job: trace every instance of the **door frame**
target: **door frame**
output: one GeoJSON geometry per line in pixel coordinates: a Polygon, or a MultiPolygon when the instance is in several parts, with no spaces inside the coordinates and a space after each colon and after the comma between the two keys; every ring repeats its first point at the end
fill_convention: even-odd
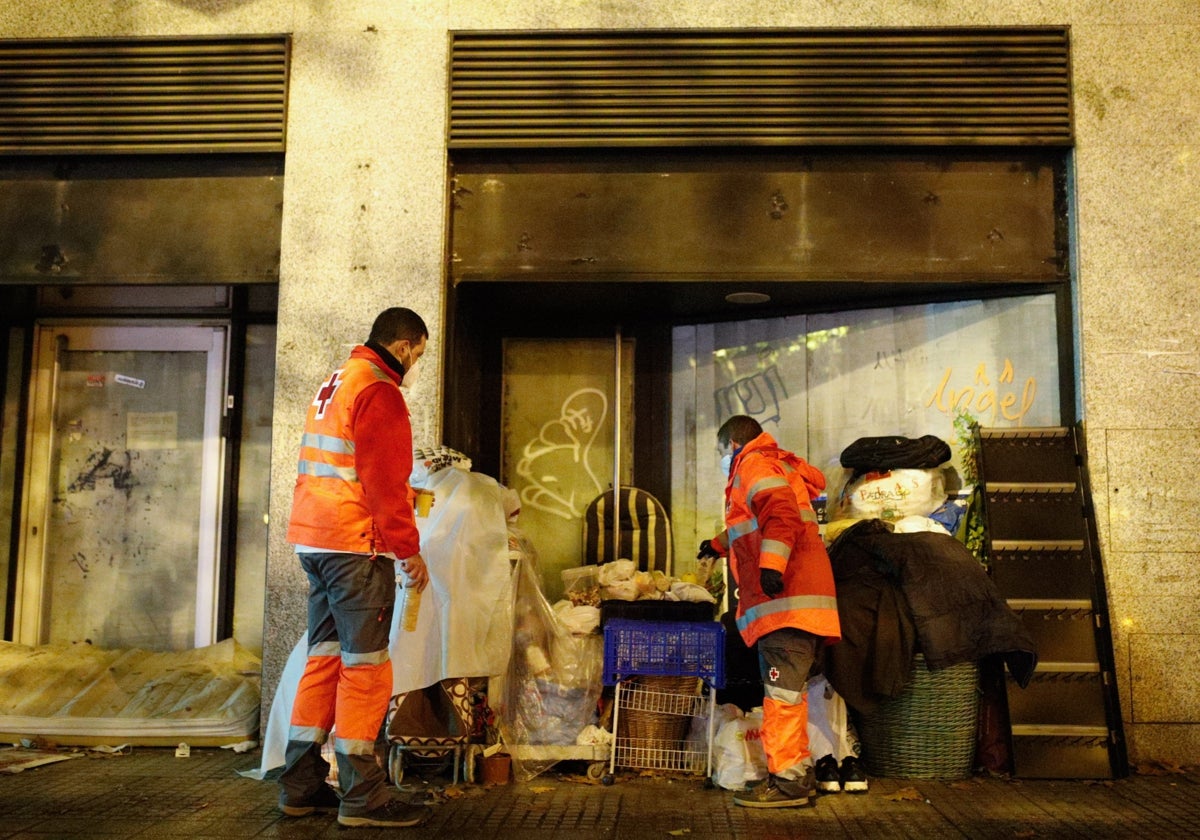
{"type": "Polygon", "coordinates": [[[130,349],[146,351],[202,351],[207,353],[206,386],[200,481],[201,500],[198,533],[194,645],[200,647],[215,643],[218,625],[220,520],[224,447],[221,423],[227,404],[227,363],[230,328],[228,322],[88,322],[69,320],[38,320],[34,326],[33,368],[30,377],[26,447],[14,607],[14,641],[34,646],[45,642],[44,596],[46,533],[50,515],[49,484],[54,469],[51,460],[54,445],[55,393],[59,371],[59,337],[75,336],[70,350],[113,349],[116,339],[133,334],[142,342],[130,349]]]}

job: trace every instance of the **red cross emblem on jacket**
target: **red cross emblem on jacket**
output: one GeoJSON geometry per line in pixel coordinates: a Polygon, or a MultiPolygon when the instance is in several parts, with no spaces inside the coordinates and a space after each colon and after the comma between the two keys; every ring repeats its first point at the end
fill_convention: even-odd
{"type": "Polygon", "coordinates": [[[332,400],[337,390],[342,383],[341,377],[342,371],[338,370],[333,373],[329,380],[322,385],[314,399],[313,404],[317,410],[315,415],[316,419],[320,419],[324,417],[325,412],[329,404],[332,400]]]}
{"type": "Polygon", "coordinates": [[[769,680],[772,682],[776,682],[780,676],[780,670],[776,667],[773,666],[769,669],[768,674],[769,680]]]}

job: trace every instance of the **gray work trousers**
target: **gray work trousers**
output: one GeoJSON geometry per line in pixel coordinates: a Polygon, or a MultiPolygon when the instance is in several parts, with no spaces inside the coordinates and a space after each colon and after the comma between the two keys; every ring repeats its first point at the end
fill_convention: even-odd
{"type": "Polygon", "coordinates": [[[309,661],[297,692],[285,755],[285,768],[280,778],[282,803],[297,805],[310,801],[328,776],[329,765],[320,752],[331,728],[336,732],[335,749],[342,799],[340,814],[357,817],[383,804],[390,797],[385,772],[376,761],[373,745],[385,715],[392,687],[388,655],[395,596],[394,562],[388,557],[355,554],[302,552],[297,554],[309,579],[308,620],[309,661]],[[386,688],[378,683],[386,678],[386,688]]]}

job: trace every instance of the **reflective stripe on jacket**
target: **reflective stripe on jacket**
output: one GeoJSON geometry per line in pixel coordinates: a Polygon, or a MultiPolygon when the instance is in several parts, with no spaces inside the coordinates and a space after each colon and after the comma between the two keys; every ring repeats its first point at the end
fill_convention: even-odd
{"type": "Polygon", "coordinates": [[[419,537],[413,517],[407,480],[412,468],[412,442],[407,410],[399,389],[400,375],[388,369],[374,352],[362,346],[355,348],[349,360],[322,385],[308,409],[300,449],[288,538],[294,544],[330,551],[366,554],[392,552],[403,558],[419,552],[419,537]],[[387,445],[376,445],[370,453],[355,445],[356,422],[361,422],[360,441],[366,427],[387,426],[387,445]],[[368,498],[360,475],[369,468],[380,484],[371,488],[375,504],[368,498]],[[367,389],[381,385],[395,392],[380,394],[384,399],[359,400],[367,389]],[[363,403],[372,405],[371,421],[362,421],[363,403]]]}
{"type": "Polygon", "coordinates": [[[714,541],[727,552],[739,595],[737,624],[746,644],[751,645],[765,634],[785,626],[804,630],[835,643],[841,636],[832,571],[811,504],[811,495],[824,489],[824,476],[819,470],[778,445],[766,431],[745,445],[734,459],[726,489],[726,531],[714,541]],[[783,575],[784,592],[772,598],[761,591],[760,569],[774,569],[783,575]]]}

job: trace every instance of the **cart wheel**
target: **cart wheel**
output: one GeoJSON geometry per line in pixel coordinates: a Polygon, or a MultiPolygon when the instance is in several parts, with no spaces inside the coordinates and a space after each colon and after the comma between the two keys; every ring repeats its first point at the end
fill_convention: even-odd
{"type": "Polygon", "coordinates": [[[611,786],[614,782],[614,778],[612,774],[604,774],[601,778],[602,785],[607,786],[611,786]]]}
{"type": "Polygon", "coordinates": [[[607,766],[607,762],[597,761],[589,764],[587,768],[587,778],[594,781],[603,779],[606,773],[607,766]]]}
{"type": "Polygon", "coordinates": [[[389,754],[388,770],[389,776],[393,784],[398,787],[401,785],[404,775],[404,761],[403,752],[398,745],[392,745],[389,754]]]}

